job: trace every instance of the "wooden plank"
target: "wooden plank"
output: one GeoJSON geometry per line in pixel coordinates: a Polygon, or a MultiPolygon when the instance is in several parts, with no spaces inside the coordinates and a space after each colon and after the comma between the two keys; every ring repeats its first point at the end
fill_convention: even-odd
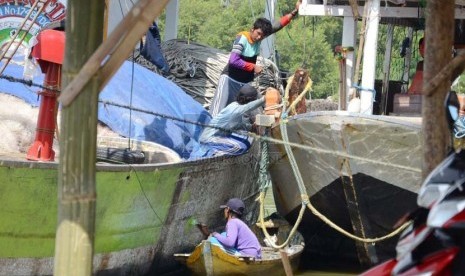
{"type": "Polygon", "coordinates": [[[108,37],[87,61],[77,75],[69,85],[65,87],[61,95],[58,99],[64,106],[68,106],[80,92],[93,76],[101,74],[101,82],[99,88],[101,90],[129,55],[135,45],[145,33],[156,17],[159,16],[169,0],[141,0],[133,6],[131,10],[108,37]]]}
{"type": "Polygon", "coordinates": [[[286,276],[293,276],[293,273],[289,258],[285,250],[280,249],[279,251],[281,256],[281,258],[283,265],[286,276]]]}
{"type": "Polygon", "coordinates": [[[206,276],[212,276],[214,275],[213,264],[213,259],[211,249],[211,244],[208,240],[204,242],[204,245],[202,255],[205,267],[205,270],[206,276]]]}
{"type": "MultiPolygon", "coordinates": [[[[352,6],[347,5],[326,5],[316,4],[307,4],[303,3],[299,9],[299,15],[316,16],[353,16],[352,6]]],[[[425,18],[425,13],[424,9],[419,9],[415,7],[383,7],[380,11],[380,17],[401,18],[425,18]]],[[[461,8],[456,8],[454,13],[456,19],[465,19],[465,10],[461,8]]],[[[358,10],[359,14],[363,14],[363,5],[361,8],[359,5],[358,10]]]]}

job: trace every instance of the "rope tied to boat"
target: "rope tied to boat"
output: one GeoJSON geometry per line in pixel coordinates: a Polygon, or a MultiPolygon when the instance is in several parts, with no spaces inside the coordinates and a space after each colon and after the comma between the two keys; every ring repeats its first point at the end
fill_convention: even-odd
{"type": "MultiPolygon", "coordinates": [[[[287,131],[287,120],[283,119],[287,117],[287,112],[283,112],[282,119],[279,124],[283,140],[283,144],[295,177],[301,196],[301,200],[302,206],[299,212],[299,215],[295,223],[287,240],[281,245],[277,245],[273,243],[270,236],[266,230],[263,217],[264,213],[264,192],[260,192],[260,212],[259,217],[262,230],[268,240],[273,248],[280,249],[284,247],[289,243],[290,239],[300,224],[304,214],[305,208],[306,207],[316,216],[329,226],[345,236],[357,241],[367,243],[374,243],[391,238],[397,235],[411,224],[411,220],[405,223],[390,233],[382,237],[370,238],[356,236],[337,225],[316,209],[312,204],[309,197],[301,174],[298,165],[291,148],[287,131]]],[[[266,162],[268,162],[268,156],[263,156],[266,158],[266,162]]],[[[267,155],[268,151],[261,153],[267,155]]],[[[267,143],[262,140],[261,143],[267,143]]]]}
{"type": "MultiPolygon", "coordinates": [[[[268,170],[269,162],[269,146],[267,140],[260,140],[260,147],[261,151],[260,166],[259,174],[260,194],[258,198],[260,206],[259,219],[260,223],[260,227],[271,247],[275,249],[281,249],[286,247],[290,242],[292,238],[295,234],[302,218],[305,211],[305,206],[303,203],[297,219],[298,223],[293,226],[286,241],[280,245],[278,245],[275,243],[265,227],[264,216],[264,201],[267,190],[271,185],[271,180],[269,176],[268,170]]],[[[265,130],[265,135],[269,135],[269,129],[265,130]]]]}
{"type": "MultiPolygon", "coordinates": [[[[285,112],[287,116],[287,114],[292,111],[294,115],[296,113],[295,108],[298,103],[303,99],[307,93],[312,91],[312,86],[313,82],[309,77],[309,80],[306,85],[302,92],[300,93],[290,106],[289,106],[285,112]]],[[[294,78],[294,75],[288,78],[288,85],[286,86],[285,93],[283,99],[283,106],[285,106],[285,107],[289,105],[289,93],[291,85],[289,85],[293,82],[294,78]]]]}

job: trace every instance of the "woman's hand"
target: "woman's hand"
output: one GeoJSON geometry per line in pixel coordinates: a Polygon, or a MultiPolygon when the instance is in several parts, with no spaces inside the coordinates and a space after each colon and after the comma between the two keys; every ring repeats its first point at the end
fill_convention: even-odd
{"type": "Polygon", "coordinates": [[[207,225],[199,223],[197,224],[196,225],[201,232],[204,236],[205,239],[209,237],[211,233],[210,232],[207,225]]]}

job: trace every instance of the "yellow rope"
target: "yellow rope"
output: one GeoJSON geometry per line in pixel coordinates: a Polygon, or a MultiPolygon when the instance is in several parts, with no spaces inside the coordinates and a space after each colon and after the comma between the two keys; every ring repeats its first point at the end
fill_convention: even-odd
{"type": "MultiPolygon", "coordinates": [[[[301,222],[305,210],[305,206],[316,216],[329,226],[345,236],[357,241],[367,243],[373,243],[385,240],[398,234],[411,224],[410,220],[390,233],[384,236],[375,238],[370,238],[360,237],[348,232],[337,225],[320,212],[311,204],[310,199],[304,186],[298,189],[301,190],[302,207],[300,211],[297,219],[286,241],[280,245],[276,245],[272,240],[264,225],[264,192],[260,192],[260,212],[259,217],[262,230],[268,240],[273,248],[280,249],[287,245],[301,222]]],[[[285,144],[291,146],[295,146],[301,148],[305,148],[298,144],[290,143],[287,136],[287,131],[282,131],[283,141],[276,141],[267,137],[258,137],[255,135],[251,135],[257,138],[285,144]]],[[[303,91],[299,95],[292,105],[288,108],[287,112],[296,106],[295,105],[305,94],[312,86],[311,79],[303,91]]],[[[299,169],[292,167],[299,186],[303,185],[301,176],[299,169]]],[[[288,83],[285,92],[283,105],[287,107],[289,94],[290,86],[288,83]]],[[[292,150],[286,149],[290,163],[294,159],[292,150]]],[[[286,127],[286,120],[281,120],[281,127],[286,127]]],[[[293,75],[288,81],[289,84],[293,81],[293,75]]]]}
{"type": "Polygon", "coordinates": [[[301,100],[306,94],[309,91],[311,91],[312,85],[312,80],[309,78],[308,78],[309,80],[307,84],[304,89],[293,102],[289,107],[286,112],[288,112],[288,113],[292,110],[295,114],[295,107],[301,100]]]}
{"type": "Polygon", "coordinates": [[[260,208],[259,216],[260,226],[266,238],[271,246],[272,247],[276,249],[281,249],[287,246],[295,233],[303,217],[303,215],[305,210],[305,206],[306,205],[302,204],[297,220],[290,232],[288,237],[284,243],[280,245],[276,245],[272,240],[271,237],[267,231],[265,226],[264,219],[264,204],[265,192],[261,191],[259,196],[260,208]]]}
{"type": "MultiPolygon", "coordinates": [[[[373,243],[385,240],[392,237],[397,235],[398,234],[411,224],[411,220],[405,223],[390,233],[384,236],[375,238],[369,238],[359,237],[352,234],[343,229],[334,223],[325,216],[318,211],[310,202],[308,199],[308,203],[306,205],[312,213],[332,228],[344,235],[355,240],[366,243],[373,243]]],[[[304,196],[303,194],[302,197],[304,196]]]]}

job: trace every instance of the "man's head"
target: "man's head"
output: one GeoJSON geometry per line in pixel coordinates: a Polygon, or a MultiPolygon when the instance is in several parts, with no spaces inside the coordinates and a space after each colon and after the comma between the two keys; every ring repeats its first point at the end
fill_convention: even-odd
{"type": "Polygon", "coordinates": [[[240,217],[242,216],[245,209],[245,206],[242,200],[238,198],[232,198],[228,200],[228,201],[225,205],[221,205],[220,208],[225,209],[225,212],[233,212],[236,216],[240,217]]]}
{"type": "Polygon", "coordinates": [[[242,105],[245,104],[246,104],[257,99],[258,95],[258,93],[256,89],[252,86],[248,84],[246,84],[240,89],[236,99],[238,103],[242,105]]]}
{"type": "Polygon", "coordinates": [[[424,57],[425,49],[425,44],[424,37],[423,37],[419,40],[418,44],[419,50],[419,54],[420,52],[421,57],[424,57]]]}
{"type": "Polygon", "coordinates": [[[271,34],[272,30],[272,26],[271,22],[267,19],[265,18],[258,18],[254,23],[251,32],[251,39],[255,42],[259,41],[263,39],[267,36],[271,34]]]}

